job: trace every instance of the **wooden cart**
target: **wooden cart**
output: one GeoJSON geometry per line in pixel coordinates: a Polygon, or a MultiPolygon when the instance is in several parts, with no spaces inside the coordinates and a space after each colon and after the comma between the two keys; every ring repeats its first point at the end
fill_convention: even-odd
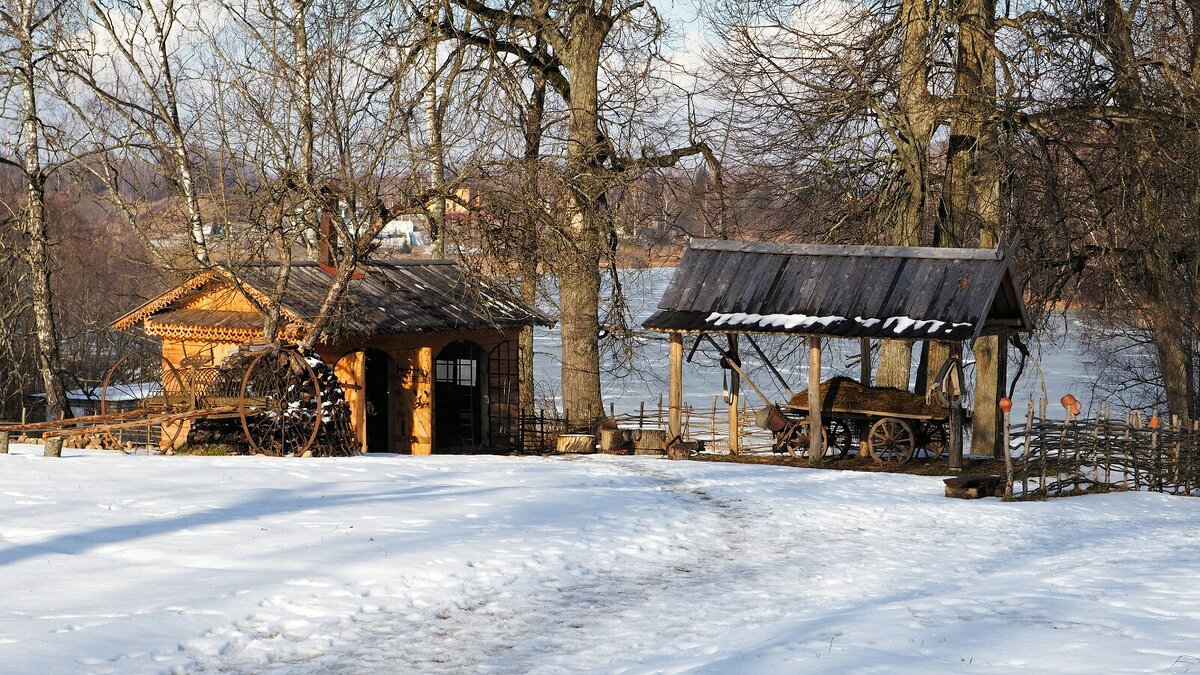
{"type": "Polygon", "coordinates": [[[192,424],[202,420],[227,421],[236,427],[250,452],[276,456],[305,454],[312,448],[323,428],[336,421],[321,378],[314,369],[313,358],[290,344],[245,345],[220,367],[204,367],[186,362],[177,367],[164,359],[140,364],[128,355],[117,360],[105,376],[101,389],[101,414],[40,423],[0,425],[0,432],[40,434],[42,438],[64,437],[110,438],[121,432],[144,429],[147,445],[155,435],[160,449],[169,451],[184,441],[192,424]],[[137,409],[113,413],[106,409],[110,387],[119,382],[150,382],[148,394],[137,409]]]}
{"type": "MultiPolygon", "coordinates": [[[[923,396],[892,388],[865,386],[850,378],[837,377],[820,384],[822,431],[825,441],[820,445],[843,457],[855,451],[868,453],[878,463],[903,463],[909,461],[919,450],[931,457],[939,457],[948,452],[950,411],[947,406],[927,402],[923,396]]],[[[807,392],[799,392],[783,407],[770,406],[760,414],[759,425],[775,433],[775,451],[807,455],[809,433],[807,392]]]]}

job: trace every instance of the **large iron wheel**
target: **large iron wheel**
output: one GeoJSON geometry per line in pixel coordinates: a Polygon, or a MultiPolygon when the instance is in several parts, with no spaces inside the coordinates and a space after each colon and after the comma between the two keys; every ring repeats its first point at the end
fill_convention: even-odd
{"type": "Polygon", "coordinates": [[[872,424],[868,437],[868,445],[871,456],[878,463],[905,463],[911,458],[915,448],[915,438],[911,426],[903,420],[886,416],[872,424]]]}
{"type": "Polygon", "coordinates": [[[265,349],[251,360],[242,381],[239,404],[239,415],[244,433],[252,453],[272,456],[303,455],[311,448],[319,432],[323,413],[320,381],[314,369],[295,348],[273,345],[265,349]]]}

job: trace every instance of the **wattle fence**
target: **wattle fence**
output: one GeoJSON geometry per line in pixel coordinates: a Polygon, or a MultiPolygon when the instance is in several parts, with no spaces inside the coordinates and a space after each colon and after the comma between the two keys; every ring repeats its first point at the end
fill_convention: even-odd
{"type": "Polygon", "coordinates": [[[1036,408],[1030,401],[1023,420],[1015,415],[1010,416],[1008,428],[1012,460],[1006,465],[1008,497],[1032,499],[1065,496],[1095,491],[1138,490],[1184,495],[1200,495],[1200,422],[1156,417],[1145,419],[1140,413],[1132,412],[1114,416],[1109,405],[1100,405],[1088,416],[1079,417],[1068,408],[1061,418],[1056,419],[1047,414],[1047,405],[1044,399],[1036,408]]]}

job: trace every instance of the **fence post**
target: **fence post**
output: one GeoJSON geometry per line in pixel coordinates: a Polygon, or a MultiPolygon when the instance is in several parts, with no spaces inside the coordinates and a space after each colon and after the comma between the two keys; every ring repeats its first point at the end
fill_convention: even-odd
{"type": "Polygon", "coordinates": [[[1150,446],[1151,458],[1151,464],[1154,475],[1149,481],[1149,490],[1161,492],[1163,487],[1162,482],[1162,472],[1161,453],[1159,452],[1160,438],[1159,438],[1161,419],[1156,410],[1149,422],[1151,430],[1151,442],[1150,446]]]}
{"type": "Polygon", "coordinates": [[[1006,474],[1004,498],[1006,501],[1012,499],[1013,468],[1012,461],[1010,439],[1010,414],[1012,406],[1012,401],[1006,397],[999,400],[999,406],[1002,412],[1003,436],[1003,448],[1006,474]]]}
{"type": "Polygon", "coordinates": [[[639,430],[643,429],[645,414],[644,410],[645,404],[644,400],[639,402],[638,428],[639,430]]]}
{"type": "Polygon", "coordinates": [[[8,431],[0,431],[0,454],[8,454],[9,450],[10,439],[8,431]]]}
{"type": "Polygon", "coordinates": [[[715,450],[717,438],[716,433],[717,433],[716,426],[718,396],[714,394],[712,405],[710,423],[711,423],[710,427],[711,431],[710,436],[713,447],[715,450]]]}
{"type": "Polygon", "coordinates": [[[1039,403],[1039,423],[1038,421],[1040,463],[1039,476],[1040,481],[1039,485],[1043,498],[1048,497],[1049,493],[1048,486],[1046,482],[1047,462],[1048,451],[1046,435],[1046,416],[1048,401],[1046,398],[1042,398],[1039,403]]]}
{"type": "Polygon", "coordinates": [[[1030,442],[1033,432],[1034,408],[1032,397],[1028,402],[1027,420],[1022,455],[1022,479],[1023,483],[1022,496],[1027,498],[1029,490],[1029,458],[1030,442]]]}

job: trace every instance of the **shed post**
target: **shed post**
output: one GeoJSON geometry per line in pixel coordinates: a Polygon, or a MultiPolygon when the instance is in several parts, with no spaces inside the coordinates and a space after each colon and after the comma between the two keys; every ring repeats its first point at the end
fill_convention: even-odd
{"type": "MultiPolygon", "coordinates": [[[[997,366],[997,405],[999,400],[1008,396],[1007,388],[1008,360],[1008,336],[1006,332],[1002,332],[996,337],[998,341],[997,366]]],[[[1009,450],[1007,441],[1005,437],[1007,429],[1007,423],[1002,415],[996,420],[1000,428],[997,432],[998,443],[994,450],[994,458],[1005,457],[1009,450]]]]}
{"type": "Polygon", "coordinates": [[[869,338],[860,338],[860,383],[864,386],[871,386],[872,359],[871,352],[871,342],[869,338]]]}
{"type": "Polygon", "coordinates": [[[810,461],[816,461],[824,455],[821,413],[821,404],[819,387],[821,380],[821,338],[812,335],[810,339],[810,351],[808,393],[809,447],[810,461]]]}
{"type": "Polygon", "coordinates": [[[669,407],[668,438],[673,439],[682,435],[681,421],[682,395],[682,388],[683,338],[681,332],[671,332],[669,338],[669,354],[670,358],[669,379],[669,407]]]}
{"type": "MultiPolygon", "coordinates": [[[[960,472],[963,467],[962,408],[958,398],[961,394],[962,383],[951,377],[957,388],[953,391],[946,391],[945,394],[950,402],[949,409],[949,441],[950,447],[949,470],[953,472],[960,472]]],[[[950,348],[951,358],[961,360],[962,348],[962,342],[954,342],[950,348]]]]}
{"type": "MultiPolygon", "coordinates": [[[[730,367],[729,408],[729,447],[732,454],[737,455],[740,451],[740,403],[739,399],[740,375],[736,369],[730,367]]],[[[729,347],[729,357],[736,362],[739,360],[738,353],[738,340],[736,334],[730,333],[728,337],[729,347]]]]}

